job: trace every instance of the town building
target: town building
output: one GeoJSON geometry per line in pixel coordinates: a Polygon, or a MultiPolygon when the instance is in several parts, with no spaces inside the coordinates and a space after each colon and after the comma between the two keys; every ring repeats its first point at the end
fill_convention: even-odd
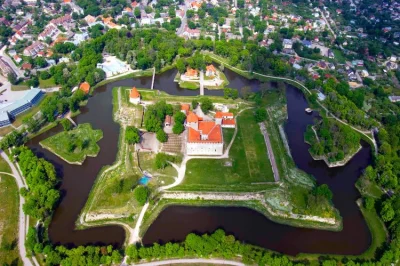
{"type": "Polygon", "coordinates": [[[39,101],[43,95],[43,93],[40,89],[34,88],[33,88],[27,92],[22,98],[0,109],[0,127],[6,126],[10,124],[12,119],[15,119],[16,116],[21,113],[29,109],[34,105],[39,102],[39,101]]]}
{"type": "Polygon", "coordinates": [[[139,91],[135,88],[137,87],[133,87],[131,90],[129,98],[130,103],[135,104],[139,104],[141,99],[141,97],[139,91]]]}
{"type": "Polygon", "coordinates": [[[219,125],[221,125],[222,128],[235,128],[236,124],[233,113],[227,112],[216,112],[215,117],[215,123],[219,125]]]}
{"type": "Polygon", "coordinates": [[[50,38],[52,41],[56,40],[56,39],[61,33],[61,31],[54,25],[50,24],[39,34],[38,39],[38,40],[43,41],[47,40],[46,39],[46,38],[50,38]]]}
{"type": "Polygon", "coordinates": [[[393,103],[400,102],[400,96],[390,96],[388,97],[391,102],[393,103]]]}
{"type": "Polygon", "coordinates": [[[180,78],[185,80],[187,79],[191,80],[195,80],[199,78],[199,74],[198,70],[190,68],[191,67],[187,67],[187,72],[186,70],[185,74],[180,78]]]}
{"type": "Polygon", "coordinates": [[[44,49],[46,46],[42,43],[38,41],[36,41],[29,46],[24,49],[23,54],[25,56],[27,56],[36,57],[39,52],[44,50],[44,49]]]}
{"type": "Polygon", "coordinates": [[[126,72],[130,71],[130,67],[127,63],[120,60],[117,57],[113,56],[106,56],[103,63],[98,63],[96,67],[102,69],[105,73],[107,78],[120,74],[126,73],[126,72]]]}
{"type": "Polygon", "coordinates": [[[195,114],[193,112],[189,112],[186,122],[187,130],[187,136],[186,151],[187,155],[213,155],[217,156],[223,154],[223,141],[222,126],[213,121],[204,121],[195,114]]]}
{"type": "Polygon", "coordinates": [[[206,75],[207,77],[216,76],[217,72],[215,67],[211,64],[207,66],[206,67],[206,75]]]}

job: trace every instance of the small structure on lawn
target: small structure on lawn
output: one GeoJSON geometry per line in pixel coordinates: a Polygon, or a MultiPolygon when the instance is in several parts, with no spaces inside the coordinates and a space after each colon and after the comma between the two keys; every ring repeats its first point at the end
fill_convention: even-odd
{"type": "Polygon", "coordinates": [[[139,91],[135,88],[137,87],[133,87],[131,90],[130,94],[130,98],[129,99],[130,103],[135,104],[139,104],[141,99],[141,97],[139,91]]]}
{"type": "Polygon", "coordinates": [[[80,84],[79,89],[81,90],[86,94],[88,94],[90,90],[90,86],[91,87],[89,83],[88,82],[84,82],[80,84]]]}

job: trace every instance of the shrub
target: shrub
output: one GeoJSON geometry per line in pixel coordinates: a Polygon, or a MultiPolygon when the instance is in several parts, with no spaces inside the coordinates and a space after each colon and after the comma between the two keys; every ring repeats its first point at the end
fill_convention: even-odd
{"type": "Polygon", "coordinates": [[[147,188],[142,186],[139,186],[135,188],[134,192],[134,196],[136,200],[137,200],[139,204],[143,206],[146,202],[148,197],[149,192],[147,188]]]}
{"type": "Polygon", "coordinates": [[[125,135],[125,139],[129,144],[133,144],[141,142],[140,141],[140,134],[139,130],[135,127],[131,126],[128,126],[126,129],[125,135]]]}
{"type": "Polygon", "coordinates": [[[165,131],[161,129],[157,131],[156,136],[157,140],[159,140],[161,142],[166,142],[168,139],[168,135],[164,132],[165,131]]]}

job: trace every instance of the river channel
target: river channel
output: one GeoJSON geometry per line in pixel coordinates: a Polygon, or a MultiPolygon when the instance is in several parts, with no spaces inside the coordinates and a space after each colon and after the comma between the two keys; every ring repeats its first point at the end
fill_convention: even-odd
{"type": "MultiPolygon", "coordinates": [[[[327,183],[335,195],[333,201],[343,218],[343,231],[335,232],[297,228],[275,223],[255,211],[244,208],[200,207],[190,207],[174,206],[166,208],[149,228],[143,239],[145,244],[182,240],[190,232],[206,233],[221,228],[243,241],[277,251],[292,255],[300,252],[315,253],[350,254],[360,254],[368,248],[371,242],[371,236],[363,217],[355,202],[360,196],[354,185],[361,172],[371,161],[371,148],[364,144],[362,149],[346,166],[337,168],[328,168],[323,161],[314,161],[308,152],[308,145],[303,142],[303,134],[308,124],[312,124],[316,114],[308,115],[304,112],[307,103],[301,91],[288,84],[286,92],[288,108],[288,121],[285,128],[293,158],[298,167],[316,178],[319,184],[327,183]]],[[[151,76],[118,81],[108,84],[97,89],[86,106],[81,109],[81,114],[75,118],[77,123],[91,123],[93,128],[102,130],[105,136],[99,143],[101,149],[97,157],[93,158],[88,157],[82,166],[70,165],[48,151],[40,147],[39,142],[44,139],[61,131],[61,127],[55,128],[33,139],[27,144],[39,157],[43,157],[54,164],[62,181],[60,188],[62,192],[62,200],[55,212],[53,219],[49,227],[49,235],[52,243],[73,246],[92,244],[110,244],[121,246],[125,238],[125,231],[120,226],[105,226],[82,230],[75,230],[75,222],[86,201],[97,175],[103,166],[112,164],[116,160],[119,125],[112,120],[112,88],[120,86],[135,86],[141,88],[151,88],[151,76]]],[[[154,88],[175,95],[197,95],[199,91],[181,89],[173,80],[177,72],[173,69],[156,76],[154,88]]],[[[223,70],[230,82],[229,87],[239,89],[245,86],[249,86],[256,91],[260,83],[255,80],[248,80],[227,69],[223,70]]],[[[222,95],[223,91],[205,90],[205,95],[222,95]]]]}

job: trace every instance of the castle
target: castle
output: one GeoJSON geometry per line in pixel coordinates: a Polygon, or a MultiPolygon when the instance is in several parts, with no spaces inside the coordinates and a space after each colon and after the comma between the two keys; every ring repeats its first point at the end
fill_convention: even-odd
{"type": "Polygon", "coordinates": [[[186,119],[187,135],[186,151],[187,155],[213,155],[217,156],[223,154],[223,137],[222,128],[226,127],[235,128],[235,121],[232,113],[227,113],[217,112],[215,116],[215,121],[204,121],[193,112],[189,111],[186,119]]]}

